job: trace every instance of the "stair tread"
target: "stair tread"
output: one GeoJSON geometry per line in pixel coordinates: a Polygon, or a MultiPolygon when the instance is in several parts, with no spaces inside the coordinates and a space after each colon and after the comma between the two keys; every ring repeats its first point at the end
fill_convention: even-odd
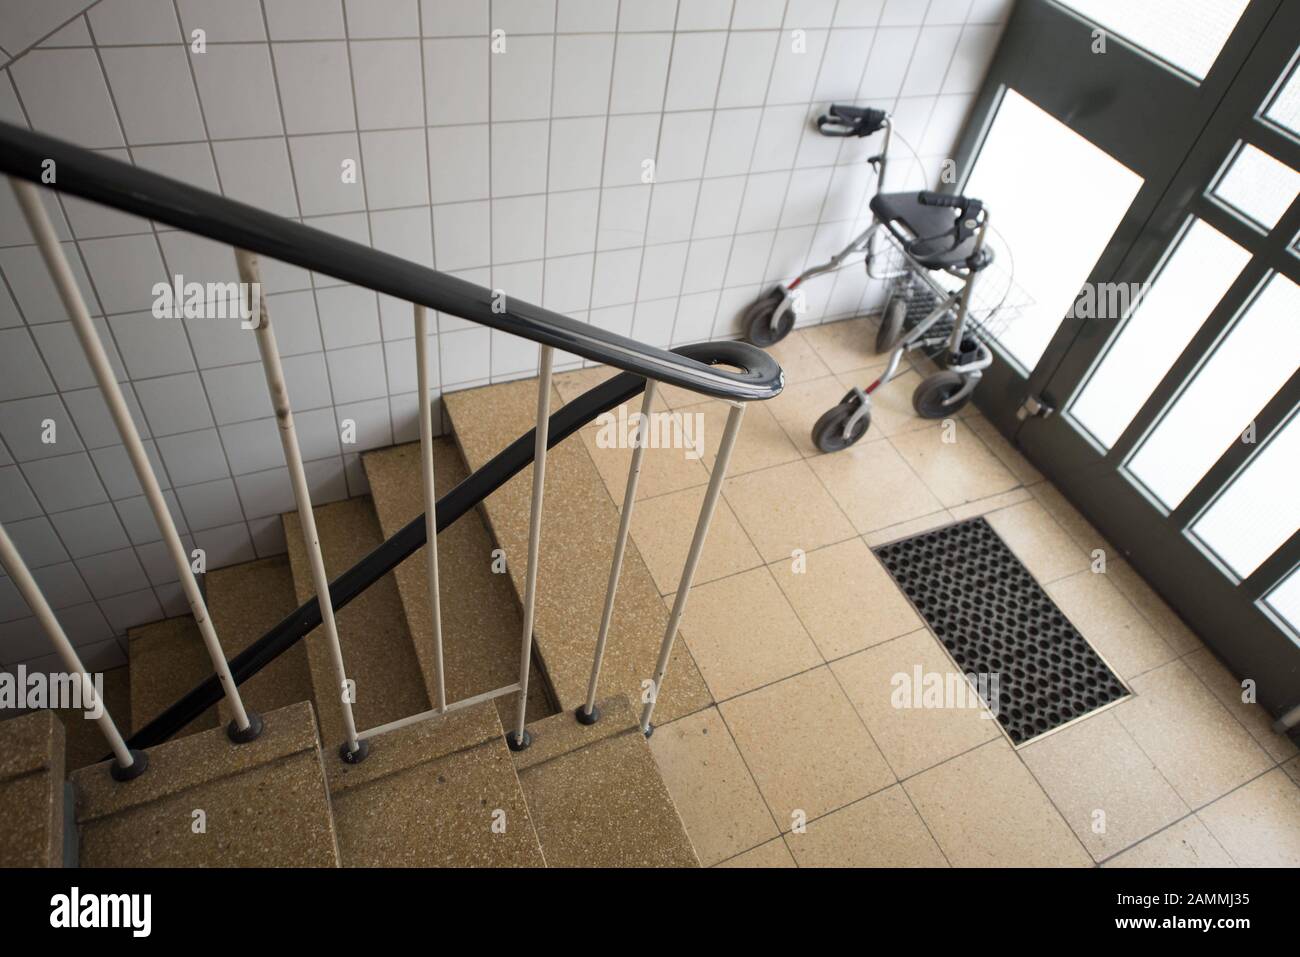
{"type": "Polygon", "coordinates": [[[149,768],[143,775],[125,783],[112,780],[109,761],[74,772],[82,866],[337,866],[338,854],[312,705],[304,702],[264,714],[265,730],[254,742],[235,746],[220,728],[159,744],[148,751],[149,768]],[[204,811],[206,832],[193,832],[194,810],[204,811]]]}
{"type": "Polygon", "coordinates": [[[64,728],[52,711],[40,710],[0,722],[0,807],[5,810],[0,816],[0,867],[62,867],[63,834],[64,728]]]}
{"type": "MultiPolygon", "coordinates": [[[[197,626],[191,616],[181,616],[148,624],[128,630],[131,708],[130,712],[131,728],[140,729],[213,673],[211,663],[197,626]]],[[[179,732],[176,736],[184,736],[217,727],[220,718],[214,706],[207,710],[179,732]]]]}
{"type": "MultiPolygon", "coordinates": [[[[297,607],[291,568],[286,554],[209,571],[207,578],[209,615],[228,658],[236,656],[297,607]]],[[[300,641],[239,687],[246,706],[260,712],[268,712],[297,702],[313,700],[306,645],[300,641]]],[[[226,724],[233,715],[224,699],[218,706],[222,724],[226,724]]]]}
{"type": "Polygon", "coordinates": [[[371,738],[369,756],[360,765],[347,765],[335,754],[324,755],[344,866],[485,867],[541,866],[545,863],[496,710],[489,701],[371,738]],[[504,831],[497,834],[492,825],[504,813],[504,831]]]}
{"type": "MultiPolygon", "coordinates": [[[[563,713],[584,702],[620,515],[589,453],[576,436],[550,449],[547,468],[535,626],[536,649],[563,713]]],[[[642,682],[652,676],[668,613],[635,541],[628,541],[602,676],[602,691],[640,698],[642,682]]],[[[537,380],[529,379],[443,395],[444,408],[452,420],[455,436],[470,467],[477,469],[535,424],[537,380]]],[[[516,594],[522,594],[526,559],[532,476],[531,465],[486,500],[483,507],[492,533],[505,550],[516,594]]],[[[667,680],[659,696],[656,719],[665,723],[705,707],[713,700],[683,641],[674,647],[667,680]]],[[[558,392],[553,391],[552,409],[561,406],[558,392]]]]}
{"type": "MultiPolygon", "coordinates": [[[[62,722],[65,734],[65,764],[68,772],[99,762],[110,750],[97,723],[86,719],[84,709],[55,709],[62,722]]],[[[104,671],[102,689],[106,707],[123,735],[128,736],[132,729],[132,708],[130,690],[130,667],[127,665],[104,671]]]]}
{"type": "MultiPolygon", "coordinates": [[[[356,698],[352,711],[359,731],[431,709],[397,587],[392,575],[385,575],[335,615],[347,675],[355,684],[356,698]]],[[[353,498],[314,508],[314,514],[327,575],[332,580],[383,542],[383,537],[369,498],[353,498]]],[[[344,740],[341,698],[331,660],[331,652],[320,627],[305,638],[318,717],[327,752],[344,740]]],[[[316,596],[297,513],[283,515],[296,598],[299,603],[316,596]]]]}
{"type": "Polygon", "coordinates": [[[519,780],[549,867],[697,867],[700,863],[643,734],[639,730],[631,703],[625,698],[601,701],[602,719],[594,725],[582,726],[569,714],[560,714],[529,726],[535,745],[514,755],[519,780]]]}

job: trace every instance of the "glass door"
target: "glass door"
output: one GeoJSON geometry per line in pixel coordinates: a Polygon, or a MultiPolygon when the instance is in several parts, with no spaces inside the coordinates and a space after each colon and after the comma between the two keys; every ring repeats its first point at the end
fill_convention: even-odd
{"type": "MultiPolygon", "coordinates": [[[[1261,0],[1202,3],[1021,0],[983,97],[990,121],[965,137],[971,170],[965,190],[1002,195],[988,200],[996,226],[1000,206],[1012,205],[1008,241],[1018,255],[1027,242],[1034,282],[1050,297],[1020,334],[1003,336],[1001,388],[977,397],[982,407],[1237,673],[1257,680],[1260,701],[1277,714],[1300,703],[1300,503],[1295,475],[1300,462],[1300,243],[1300,4],[1261,0]],[[1021,110],[1025,98],[1087,143],[1060,165],[1057,189],[1019,198],[997,167],[1006,163],[997,128],[1021,110]],[[1069,49],[1102,36],[1110,45],[1089,74],[1066,56],[1051,70],[1040,52],[1069,49]],[[1114,101],[1122,84],[1125,100],[1147,103],[1149,112],[1114,101]],[[1089,148],[1100,151],[1091,174],[1084,173],[1089,148]],[[1071,290],[1066,279],[1083,268],[1087,276],[1071,290]]],[[[1052,150],[1065,151],[1070,138],[1058,131],[1047,138],[1052,150]]]]}

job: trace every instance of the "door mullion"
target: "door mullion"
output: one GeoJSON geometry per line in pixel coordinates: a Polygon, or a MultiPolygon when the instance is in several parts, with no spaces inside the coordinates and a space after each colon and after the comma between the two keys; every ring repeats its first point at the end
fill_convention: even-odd
{"type": "Polygon", "coordinates": [[[1300,565],[1300,530],[1298,530],[1249,576],[1240,583],[1239,587],[1244,595],[1252,601],[1258,601],[1266,595],[1294,569],[1300,565]]]}

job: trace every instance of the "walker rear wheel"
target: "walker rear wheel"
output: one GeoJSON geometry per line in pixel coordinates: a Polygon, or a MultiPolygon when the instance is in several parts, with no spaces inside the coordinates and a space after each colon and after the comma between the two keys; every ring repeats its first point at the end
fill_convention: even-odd
{"type": "Polygon", "coordinates": [[[928,377],[919,384],[913,395],[913,407],[920,417],[930,419],[941,419],[954,414],[968,403],[971,395],[967,394],[953,404],[945,404],[947,400],[958,393],[965,385],[964,376],[950,370],[943,370],[928,377]]]}
{"type": "Polygon", "coordinates": [[[857,403],[845,401],[829,410],[818,419],[812,430],[812,441],[820,451],[828,453],[837,452],[859,441],[868,430],[870,423],[870,411],[868,410],[855,422],[849,434],[845,436],[845,425],[857,410],[857,403]]]}
{"type": "Polygon", "coordinates": [[[742,319],[748,341],[761,348],[766,348],[784,339],[794,326],[794,317],[793,309],[786,307],[773,325],[772,321],[773,313],[785,300],[784,290],[778,286],[749,306],[742,319]]]}

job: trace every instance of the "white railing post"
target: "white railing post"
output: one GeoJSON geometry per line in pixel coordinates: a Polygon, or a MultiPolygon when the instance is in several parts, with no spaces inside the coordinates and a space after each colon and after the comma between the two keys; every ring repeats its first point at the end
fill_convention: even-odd
{"type": "Polygon", "coordinates": [[[23,598],[50,638],[67,672],[79,677],[81,685],[81,706],[87,712],[99,712],[96,720],[115,757],[115,763],[109,771],[116,780],[125,781],[138,776],[148,768],[148,758],[146,753],[128,748],[110,714],[105,703],[101,700],[87,671],[36,582],[3,526],[0,524],[0,561],[23,598]]]}
{"type": "Polygon", "coordinates": [[[730,410],[722,439],[678,586],[671,614],[660,649],[653,680],[648,690],[640,721],[641,730],[648,738],[652,733],[651,720],[656,702],[665,678],[673,646],[684,612],[688,595],[695,575],[742,420],[745,408],[742,403],[735,403],[730,410]]]}
{"type": "Polygon", "coordinates": [[[585,704],[576,709],[575,716],[580,723],[589,725],[599,720],[601,714],[596,706],[596,694],[614,608],[615,599],[620,577],[644,452],[649,440],[653,403],[656,387],[656,381],[646,379],[640,421],[629,470],[621,517],[611,564],[610,573],[585,704]]]}
{"type": "Polygon", "coordinates": [[[254,739],[261,733],[262,721],[257,714],[246,710],[206,609],[206,605],[168,507],[110,363],[99,339],[65,254],[40,200],[37,188],[28,182],[11,179],[12,186],[91,367],[176,568],[193,616],[234,717],[227,730],[230,739],[240,744],[254,739]]]}
{"type": "Polygon", "coordinates": [[[428,584],[431,605],[437,685],[436,690],[436,707],[439,712],[445,712],[447,706],[446,699],[438,560],[435,478],[432,442],[432,411],[430,397],[426,307],[415,303],[414,308],[415,343],[419,402],[419,420],[425,515],[428,584]]]}
{"type": "Polygon", "coordinates": [[[532,741],[525,727],[528,684],[531,659],[532,637],[540,546],[540,536],[549,425],[549,413],[553,348],[544,345],[539,347],[539,375],[530,523],[521,645],[520,672],[516,720],[513,733],[507,733],[507,743],[511,750],[519,751],[528,747],[532,741]]]}
{"type": "Polygon", "coordinates": [[[286,382],[265,298],[261,293],[259,264],[255,254],[236,248],[235,255],[239,276],[250,299],[247,305],[258,310],[256,317],[249,317],[255,322],[256,338],[292,487],[321,616],[321,624],[330,653],[339,692],[346,739],[339,749],[343,760],[353,764],[363,760],[368,752],[366,743],[358,739],[351,703],[353,691],[348,682],[326,573],[286,382]]]}

